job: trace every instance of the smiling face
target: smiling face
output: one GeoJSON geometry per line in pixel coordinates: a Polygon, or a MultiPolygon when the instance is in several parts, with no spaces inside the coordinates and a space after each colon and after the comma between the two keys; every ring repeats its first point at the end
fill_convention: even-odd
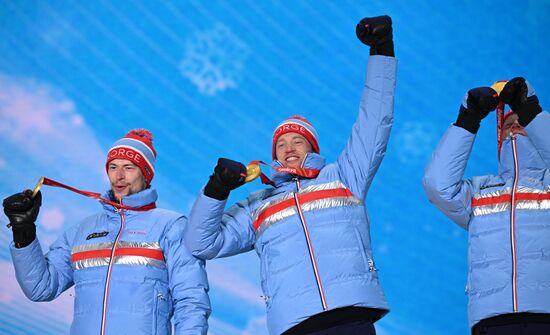
{"type": "Polygon", "coordinates": [[[519,134],[524,136],[528,136],[527,135],[524,129],[519,123],[517,114],[513,114],[506,118],[506,119],[503,124],[502,129],[503,138],[508,137],[511,133],[515,134],[519,134]]]}
{"type": "Polygon", "coordinates": [[[115,159],[110,161],[107,168],[107,173],[115,199],[120,202],[122,197],[137,193],[145,189],[146,187],[146,183],[145,178],[139,167],[128,160],[122,159],[115,159]]]}
{"type": "Polygon", "coordinates": [[[278,139],[275,145],[276,152],[276,156],[277,160],[283,164],[283,166],[296,168],[301,167],[307,153],[311,152],[312,148],[311,144],[307,141],[305,137],[299,134],[291,132],[281,135],[278,139]]]}

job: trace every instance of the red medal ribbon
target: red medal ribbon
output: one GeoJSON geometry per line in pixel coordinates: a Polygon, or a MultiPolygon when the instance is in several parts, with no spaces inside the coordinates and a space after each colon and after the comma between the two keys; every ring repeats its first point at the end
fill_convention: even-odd
{"type": "Polygon", "coordinates": [[[71,191],[88,197],[93,198],[119,209],[138,211],[147,211],[156,208],[156,204],[152,203],[141,207],[134,207],[126,206],[104,198],[102,198],[100,193],[93,192],[80,190],[45,177],[43,179],[43,184],[46,185],[55,187],[64,188],[71,191]]]}
{"type": "MultiPolygon", "coordinates": [[[[258,165],[261,164],[265,165],[278,172],[287,173],[298,176],[308,178],[314,178],[318,176],[321,170],[318,169],[304,168],[280,167],[276,167],[272,165],[266,163],[260,160],[253,160],[248,164],[254,164],[258,165]]],[[[272,180],[267,177],[262,171],[260,174],[261,181],[263,184],[275,186],[272,180]]]]}
{"type": "Polygon", "coordinates": [[[499,103],[496,108],[496,113],[497,133],[497,140],[498,150],[497,154],[498,156],[498,160],[500,160],[500,151],[502,144],[503,138],[502,129],[503,125],[504,107],[504,103],[500,102],[499,103]]]}

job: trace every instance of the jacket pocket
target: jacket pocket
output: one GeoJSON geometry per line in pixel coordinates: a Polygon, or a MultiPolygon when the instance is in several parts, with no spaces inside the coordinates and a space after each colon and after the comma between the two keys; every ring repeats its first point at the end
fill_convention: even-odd
{"type": "Polygon", "coordinates": [[[152,301],[153,302],[152,311],[152,334],[159,335],[170,334],[170,322],[171,312],[172,306],[170,293],[166,285],[158,282],[154,285],[152,301]]]}
{"type": "Polygon", "coordinates": [[[357,241],[358,246],[362,259],[365,270],[369,274],[371,278],[377,280],[378,278],[377,271],[378,271],[375,265],[373,257],[367,253],[367,249],[371,250],[370,249],[370,244],[368,247],[365,243],[357,227],[353,227],[354,231],[357,241]]]}
{"type": "Polygon", "coordinates": [[[471,264],[469,264],[468,267],[468,272],[466,280],[465,293],[465,294],[468,298],[469,299],[475,299],[475,296],[477,296],[479,292],[478,292],[480,285],[476,281],[474,278],[474,273],[471,264]]]}
{"type": "Polygon", "coordinates": [[[269,244],[267,243],[263,245],[263,251],[261,255],[260,254],[261,260],[261,267],[260,271],[261,279],[261,286],[263,294],[262,298],[263,298],[267,308],[269,308],[271,304],[270,288],[269,287],[269,273],[268,256],[269,244]]]}

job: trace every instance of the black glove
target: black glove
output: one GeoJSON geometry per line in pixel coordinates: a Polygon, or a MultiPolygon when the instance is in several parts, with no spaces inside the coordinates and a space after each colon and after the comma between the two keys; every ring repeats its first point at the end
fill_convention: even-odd
{"type": "Polygon", "coordinates": [[[499,98],[496,91],[489,87],[481,87],[472,89],[467,92],[466,101],[461,104],[458,117],[455,123],[456,126],[463,128],[474,134],[478,132],[481,120],[487,116],[492,111],[496,108],[499,102],[499,98]],[[467,107],[463,106],[466,104],[467,107]]]}
{"type": "Polygon", "coordinates": [[[209,181],[205,187],[204,194],[209,197],[219,200],[224,200],[228,198],[230,191],[244,184],[246,176],[246,168],[242,163],[224,158],[219,158],[213,174],[210,177],[209,181]]]}
{"type": "Polygon", "coordinates": [[[500,94],[500,100],[509,105],[512,110],[518,115],[518,121],[521,126],[526,127],[542,110],[538,98],[534,93],[530,96],[528,96],[529,90],[526,80],[522,77],[515,77],[506,83],[500,94]]]}
{"type": "Polygon", "coordinates": [[[16,248],[21,248],[26,246],[33,242],[36,237],[36,227],[35,222],[38,215],[42,200],[41,192],[39,191],[33,199],[31,190],[26,190],[23,192],[17,193],[3,200],[4,212],[9,219],[11,228],[12,226],[13,240],[16,248]]]}
{"type": "Polygon", "coordinates": [[[370,55],[381,55],[394,57],[394,50],[392,30],[392,22],[391,17],[386,15],[362,19],[356,26],[356,34],[359,40],[370,47],[370,55]]]}

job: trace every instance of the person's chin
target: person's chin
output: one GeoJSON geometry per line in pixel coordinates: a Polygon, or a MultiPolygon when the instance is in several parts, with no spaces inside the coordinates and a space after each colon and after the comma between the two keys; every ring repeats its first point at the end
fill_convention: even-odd
{"type": "Polygon", "coordinates": [[[125,190],[121,192],[113,191],[113,193],[116,199],[120,201],[122,198],[129,195],[129,192],[126,190],[125,190]]]}

